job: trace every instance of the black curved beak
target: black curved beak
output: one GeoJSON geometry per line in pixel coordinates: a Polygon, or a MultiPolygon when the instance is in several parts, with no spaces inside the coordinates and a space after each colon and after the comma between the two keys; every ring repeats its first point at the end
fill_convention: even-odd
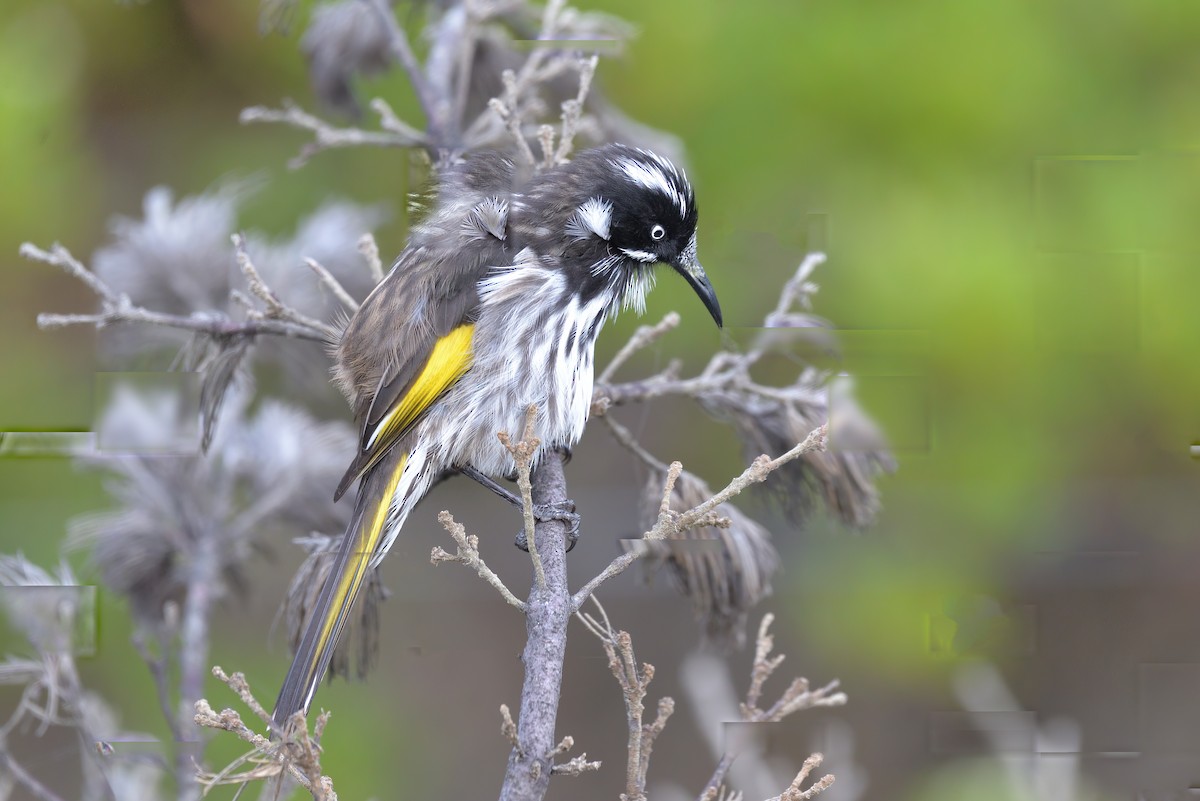
{"type": "Polygon", "coordinates": [[[703,268],[696,259],[685,256],[677,263],[673,263],[672,267],[682,275],[699,297],[719,328],[723,326],[722,312],[715,292],[703,268]]]}

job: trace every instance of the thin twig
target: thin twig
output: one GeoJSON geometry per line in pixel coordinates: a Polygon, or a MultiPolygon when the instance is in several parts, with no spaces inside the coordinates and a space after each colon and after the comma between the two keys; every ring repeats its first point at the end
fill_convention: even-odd
{"type": "Polygon", "coordinates": [[[533,458],[540,446],[540,440],[534,434],[537,412],[537,407],[532,405],[526,410],[525,427],[520,442],[513,443],[507,432],[499,432],[498,437],[513,458],[517,468],[517,485],[521,492],[524,530],[539,589],[546,586],[544,571],[535,536],[535,518],[533,510],[531,472],[533,458]]]}
{"type": "Polygon", "coordinates": [[[384,0],[366,0],[373,8],[387,33],[389,45],[393,55],[403,68],[422,108],[434,144],[445,144],[440,142],[445,133],[445,115],[429,84],[427,77],[413,53],[407,34],[400,25],[394,12],[384,0]]]}
{"type": "MultiPolygon", "coordinates": [[[[776,702],[767,711],[758,708],[764,684],[785,660],[785,654],[771,656],[775,641],[769,629],[774,620],[774,614],[766,613],[761,621],[757,632],[750,684],[744,700],[739,703],[739,713],[743,721],[755,723],[778,722],[794,713],[808,708],[840,706],[848,702],[845,693],[835,691],[839,684],[836,679],[818,690],[810,691],[808,680],[796,677],[776,702]]],[[[783,794],[767,801],[802,801],[813,798],[833,783],[834,777],[828,774],[806,790],[799,789],[813,769],[821,763],[822,755],[814,754],[807,759],[792,784],[783,794]]],[[[713,801],[719,797],[721,788],[736,757],[735,753],[723,752],[711,778],[699,795],[698,801],[713,801]]]]}
{"type": "Polygon", "coordinates": [[[384,274],[379,248],[374,237],[371,233],[365,233],[358,242],[358,249],[366,262],[367,267],[375,285],[383,280],[384,274]]]}
{"type": "Polygon", "coordinates": [[[615,440],[636,456],[651,469],[664,473],[670,468],[649,452],[625,426],[616,421],[612,415],[605,414],[599,418],[605,423],[615,440]]]}
{"type": "Polygon", "coordinates": [[[288,162],[289,169],[297,169],[303,166],[311,157],[324,150],[360,146],[398,147],[429,146],[426,137],[415,129],[393,118],[388,120],[382,131],[369,131],[352,127],[343,128],[337,127],[305,111],[290,101],[285,101],[283,108],[275,109],[262,106],[244,108],[238,117],[241,124],[278,123],[308,131],[314,135],[314,139],[302,147],[300,153],[288,162]]]}
{"type": "Polygon", "coordinates": [[[665,334],[677,327],[681,321],[679,314],[673,311],[667,313],[658,323],[652,326],[640,326],[633,335],[618,352],[596,380],[597,384],[607,384],[615,372],[635,353],[651,344],[665,334]]]}
{"type": "Polygon", "coordinates": [[[92,314],[62,314],[44,313],[37,316],[38,326],[44,330],[76,325],[87,325],[99,328],[117,324],[140,323],[162,326],[222,338],[244,336],[275,335],[326,343],[328,334],[323,328],[314,328],[287,320],[260,318],[243,321],[234,321],[221,311],[195,312],[186,316],[152,311],[133,304],[128,295],[116,292],[93,272],[85,268],[64,248],[57,245],[47,252],[30,243],[23,243],[19,253],[27,259],[60,267],[92,289],[101,301],[101,312],[92,314]]]}
{"type": "Polygon", "coordinates": [[[370,107],[379,117],[380,127],[410,141],[414,144],[424,144],[427,140],[425,134],[407,123],[400,119],[391,106],[385,99],[376,97],[370,101],[370,107]]]}
{"type": "Polygon", "coordinates": [[[807,789],[802,789],[803,784],[814,769],[820,765],[823,760],[823,754],[815,753],[806,759],[790,786],[780,795],[767,799],[767,801],[808,801],[821,793],[834,783],[835,777],[828,773],[807,789]]]}
{"type": "MultiPolygon", "coordinates": [[[[297,712],[284,728],[289,738],[281,743],[250,729],[235,710],[227,708],[216,714],[207,700],[202,698],[195,702],[193,720],[196,725],[230,732],[253,747],[253,751],[240,757],[217,773],[208,773],[196,764],[195,775],[206,791],[220,784],[241,784],[248,781],[275,777],[284,772],[308,790],[316,801],[338,801],[331,778],[322,774],[320,763],[320,742],[330,716],[326,710],[319,713],[310,736],[303,713],[297,712]],[[236,775],[233,770],[248,762],[256,767],[236,775]]],[[[219,666],[213,666],[212,673],[235,692],[263,723],[272,727],[272,717],[257,699],[241,673],[226,674],[219,666]]]]}
{"type": "Polygon", "coordinates": [[[605,610],[596,597],[591,598],[600,615],[599,619],[585,613],[575,614],[590,632],[599,639],[605,651],[610,669],[621,688],[626,712],[627,732],[626,786],[621,796],[622,801],[646,801],[645,789],[649,762],[655,740],[663,730],[674,709],[674,700],[666,696],[659,700],[655,720],[648,724],[643,723],[645,695],[655,672],[653,665],[644,663],[638,668],[629,632],[615,630],[605,610]]]}
{"type": "Polygon", "coordinates": [[[43,784],[31,774],[26,771],[8,752],[0,742],[0,767],[4,768],[11,778],[24,787],[36,798],[40,801],[64,801],[64,799],[43,784]]]}
{"type": "Polygon", "coordinates": [[[796,677],[776,702],[764,711],[758,705],[764,684],[785,660],[785,655],[770,656],[775,641],[769,630],[775,616],[768,612],[761,621],[756,640],[756,648],[751,677],[751,682],[745,700],[739,706],[742,719],[751,722],[778,722],[794,713],[808,708],[840,706],[846,704],[848,699],[845,693],[836,691],[841,684],[836,678],[817,690],[811,690],[808,680],[802,677],[796,677]]]}
{"type": "Polygon", "coordinates": [[[336,342],[341,334],[338,330],[327,324],[312,318],[287,305],[268,287],[255,267],[248,253],[244,237],[240,234],[234,234],[231,238],[235,248],[236,260],[247,281],[251,293],[267,306],[265,313],[251,308],[250,313],[254,318],[260,315],[265,319],[276,319],[321,332],[327,342],[336,342]]]}
{"type": "Polygon", "coordinates": [[[576,97],[563,102],[561,106],[562,110],[559,145],[552,162],[558,164],[566,163],[572,149],[586,99],[589,93],[599,60],[598,54],[587,58],[581,58],[579,64],[579,88],[576,97]]]}
{"type": "Polygon", "coordinates": [[[182,742],[182,737],[177,712],[172,705],[169,688],[167,638],[160,633],[158,637],[158,656],[152,654],[146,641],[146,632],[144,627],[139,627],[132,636],[133,645],[149,669],[155,685],[160,710],[167,724],[174,743],[182,742]]]}
{"type": "Polygon", "coordinates": [[[435,565],[445,562],[458,562],[474,569],[480,577],[497,590],[507,603],[524,612],[526,605],[511,592],[495,572],[488,567],[480,555],[478,547],[478,537],[466,534],[465,528],[453,518],[449,511],[441,511],[438,516],[438,520],[455,541],[457,546],[456,553],[451,554],[437,545],[432,549],[430,561],[435,565]]]}
{"type": "Polygon", "coordinates": [[[304,262],[316,275],[319,280],[327,287],[344,307],[352,314],[358,310],[359,306],[357,302],[329,270],[312,258],[305,258],[304,262]]]}
{"type": "MultiPolygon", "coordinates": [[[[676,461],[670,466],[658,518],[654,526],[643,534],[642,540],[658,540],[671,538],[705,523],[714,509],[736,496],[752,484],[762,482],[773,472],[793,460],[808,453],[823,451],[826,447],[827,425],[820,425],[800,443],[785,453],[773,459],[763,455],[757,458],[742,474],[730,481],[727,486],[702,503],[683,513],[676,513],[670,510],[670,496],[681,465],[676,461]]],[[[648,550],[643,547],[634,547],[614,559],[602,572],[591,579],[572,596],[573,607],[577,611],[597,588],[626,569],[648,550]]]]}
{"type": "Polygon", "coordinates": [[[244,675],[240,672],[235,672],[227,675],[220,666],[212,666],[212,675],[232,689],[249,709],[267,726],[271,726],[274,722],[273,717],[254,696],[244,675]]]}
{"type": "Polygon", "coordinates": [[[722,755],[710,779],[698,797],[698,801],[716,801],[730,768],[734,762],[735,756],[727,753],[722,755]]]}

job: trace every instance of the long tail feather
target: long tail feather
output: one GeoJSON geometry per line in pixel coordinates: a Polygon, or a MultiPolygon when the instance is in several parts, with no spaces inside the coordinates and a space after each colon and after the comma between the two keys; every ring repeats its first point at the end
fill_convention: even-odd
{"type": "MultiPolygon", "coordinates": [[[[353,516],[337,552],[333,568],[328,574],[281,688],[273,714],[275,724],[282,729],[297,711],[307,712],[315,692],[328,668],[340,636],[367,575],[371,563],[389,543],[385,542],[390,510],[408,460],[408,454],[396,448],[380,461],[363,480],[353,516]]],[[[402,504],[408,499],[396,499],[402,504]]]]}

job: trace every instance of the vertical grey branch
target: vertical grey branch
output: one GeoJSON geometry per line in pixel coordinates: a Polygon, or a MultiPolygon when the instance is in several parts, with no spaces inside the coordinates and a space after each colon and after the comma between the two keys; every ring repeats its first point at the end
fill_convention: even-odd
{"type": "MultiPolygon", "coordinates": [[[[568,622],[573,611],[566,570],[566,525],[558,520],[537,523],[535,534],[546,583],[541,589],[534,578],[526,609],[527,642],[522,656],[525,670],[517,734],[519,745],[510,753],[500,801],[536,801],[544,796],[549,784],[565,653],[568,622]]],[[[540,505],[565,503],[568,499],[561,453],[547,449],[532,474],[533,502],[540,505]]]]}
{"type": "MultiPolygon", "coordinates": [[[[195,712],[196,702],[202,698],[205,676],[209,674],[209,622],[220,579],[220,543],[216,532],[210,529],[199,534],[193,545],[180,631],[180,731],[189,731],[195,712]]],[[[195,779],[195,765],[199,763],[203,750],[201,740],[194,738],[187,738],[177,744],[175,759],[179,800],[186,801],[200,798],[200,788],[195,779]]]]}

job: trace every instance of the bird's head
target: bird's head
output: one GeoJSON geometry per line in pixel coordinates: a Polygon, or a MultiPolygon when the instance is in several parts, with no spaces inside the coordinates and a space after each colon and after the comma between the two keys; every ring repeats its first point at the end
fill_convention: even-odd
{"type": "Polygon", "coordinates": [[[626,301],[639,305],[657,264],[666,264],[682,275],[702,301],[719,327],[723,321],[716,294],[698,259],[696,234],[698,214],[694,192],[684,173],[666,159],[648,151],[615,143],[580,153],[573,162],[561,168],[548,191],[560,198],[570,196],[572,201],[559,207],[569,215],[565,226],[567,238],[579,254],[588,254],[590,272],[610,285],[619,287],[626,301]]]}

